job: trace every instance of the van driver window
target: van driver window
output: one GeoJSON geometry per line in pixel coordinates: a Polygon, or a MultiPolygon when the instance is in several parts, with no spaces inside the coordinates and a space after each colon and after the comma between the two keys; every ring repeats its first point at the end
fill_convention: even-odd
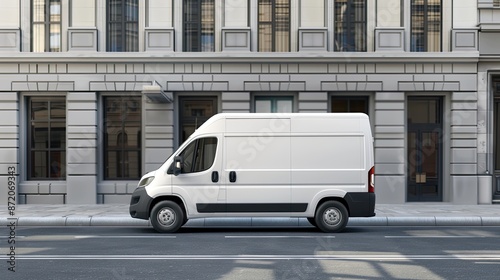
{"type": "Polygon", "coordinates": [[[191,173],[204,171],[210,168],[214,161],[216,153],[217,145],[217,138],[213,137],[208,138],[202,138],[192,142],[188,145],[180,155],[183,159],[182,173],[191,173]]]}

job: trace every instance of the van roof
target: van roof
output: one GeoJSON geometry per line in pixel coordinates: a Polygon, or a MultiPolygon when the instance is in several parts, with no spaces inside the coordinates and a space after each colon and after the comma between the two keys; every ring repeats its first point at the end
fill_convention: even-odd
{"type": "Polygon", "coordinates": [[[267,119],[287,119],[294,122],[293,129],[288,122],[289,131],[296,132],[318,132],[331,133],[340,131],[345,132],[357,132],[366,130],[360,128],[361,122],[366,124],[362,126],[369,128],[369,117],[363,113],[220,113],[213,116],[197,129],[190,137],[194,137],[199,134],[209,132],[216,127],[226,132],[232,133],[237,132],[255,133],[263,130],[267,126],[277,125],[263,120],[267,119]],[[239,120],[255,120],[256,122],[247,122],[243,123],[237,122],[229,122],[232,120],[239,120]],[[311,121],[315,124],[311,126],[311,121]],[[218,126],[222,124],[224,128],[218,126]],[[262,120],[265,122],[258,121],[262,120]]]}
{"type": "Polygon", "coordinates": [[[370,118],[364,113],[220,113],[213,116],[212,118],[216,119],[229,118],[233,119],[242,118],[256,118],[254,119],[263,118],[307,118],[314,117],[312,118],[323,117],[329,118],[348,119],[353,119],[351,118],[359,119],[370,118]]]}

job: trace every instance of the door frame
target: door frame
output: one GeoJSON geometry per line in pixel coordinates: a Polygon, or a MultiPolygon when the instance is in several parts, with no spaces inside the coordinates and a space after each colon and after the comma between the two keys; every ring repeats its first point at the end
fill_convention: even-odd
{"type": "Polygon", "coordinates": [[[497,113],[496,107],[496,103],[500,103],[500,90],[495,89],[497,84],[500,84],[500,77],[499,73],[491,73],[489,76],[491,95],[488,103],[491,113],[489,117],[491,121],[489,126],[487,127],[491,132],[489,140],[491,149],[491,152],[487,154],[491,155],[489,161],[487,158],[487,165],[492,168],[489,168],[492,178],[492,199],[496,201],[500,200],[500,172],[496,168],[496,155],[500,146],[496,144],[497,137],[500,137],[500,129],[497,129],[497,123],[496,119],[500,116],[500,108],[497,113]]]}
{"type": "MultiPolygon", "coordinates": [[[[220,113],[220,108],[222,107],[220,103],[221,101],[220,94],[216,93],[206,94],[208,93],[198,93],[192,92],[194,93],[179,93],[175,95],[174,112],[174,151],[182,144],[182,127],[183,121],[181,118],[182,103],[186,100],[198,100],[205,101],[209,100],[213,101],[214,109],[214,114],[220,113]]],[[[198,128],[200,124],[199,123],[198,128]]]]}
{"type": "Polygon", "coordinates": [[[444,151],[449,149],[446,144],[446,129],[444,125],[447,121],[444,112],[447,112],[445,101],[445,97],[442,95],[415,95],[411,96],[407,96],[406,102],[405,135],[405,157],[406,161],[405,172],[405,202],[443,202],[446,194],[445,181],[446,176],[448,173],[445,169],[445,164],[448,160],[444,151]],[[409,166],[409,161],[410,159],[408,154],[409,150],[408,142],[409,138],[409,134],[411,131],[419,133],[418,131],[423,131],[428,132],[434,132],[438,129],[440,142],[438,144],[439,153],[438,156],[438,165],[437,169],[438,175],[438,195],[436,199],[426,200],[422,200],[421,196],[416,199],[409,199],[409,185],[410,181],[409,166]],[[414,99],[431,100],[438,100],[438,108],[439,124],[414,124],[410,126],[408,119],[409,101],[414,99]]]}

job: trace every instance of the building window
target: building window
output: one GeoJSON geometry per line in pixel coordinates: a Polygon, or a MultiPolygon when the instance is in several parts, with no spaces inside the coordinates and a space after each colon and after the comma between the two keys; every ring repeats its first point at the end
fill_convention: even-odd
{"type": "Polygon", "coordinates": [[[368,114],[368,97],[361,97],[363,96],[355,97],[339,97],[335,96],[337,97],[332,97],[331,102],[331,111],[335,113],[345,113],[352,112],[363,113],[368,114]]]}
{"type": "Polygon", "coordinates": [[[179,99],[179,142],[182,143],[199,127],[206,121],[211,117],[217,113],[217,98],[208,96],[188,96],[190,97],[180,96],[179,99]]]}
{"type": "Polygon", "coordinates": [[[290,52],[290,0],[258,0],[258,52],[290,52]]]}
{"type": "Polygon", "coordinates": [[[188,0],[184,1],[184,23],[183,50],[186,52],[213,52],[215,49],[215,7],[214,0],[188,0]]]}
{"type": "Polygon", "coordinates": [[[112,52],[137,52],[139,47],[138,32],[138,28],[139,24],[138,19],[138,0],[108,0],[107,5],[107,51],[112,52]]]}
{"type": "Polygon", "coordinates": [[[132,180],[139,179],[141,174],[141,97],[135,96],[108,96],[104,98],[104,145],[103,149],[104,155],[104,180],[116,179],[128,179],[132,180]]]}
{"type": "Polygon", "coordinates": [[[29,113],[28,150],[28,179],[32,180],[55,179],[65,180],[66,174],[66,102],[64,97],[31,97],[28,102],[29,106],[29,113]]]}
{"type": "Polygon", "coordinates": [[[256,96],[254,105],[255,113],[289,113],[293,112],[293,97],[289,96],[256,96]]]}
{"type": "Polygon", "coordinates": [[[366,38],[367,30],[366,32],[367,24],[367,13],[366,0],[336,0],[334,5],[335,13],[335,51],[348,52],[365,52],[367,47],[366,38]]]}
{"type": "Polygon", "coordinates": [[[411,52],[437,52],[441,51],[442,8],[441,0],[411,0],[411,52]]]}
{"type": "Polygon", "coordinates": [[[32,0],[32,52],[61,52],[61,0],[32,0]]]}

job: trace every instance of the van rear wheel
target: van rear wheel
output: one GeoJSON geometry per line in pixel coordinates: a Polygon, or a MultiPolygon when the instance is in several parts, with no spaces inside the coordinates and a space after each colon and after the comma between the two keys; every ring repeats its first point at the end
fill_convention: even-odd
{"type": "Polygon", "coordinates": [[[184,214],[181,208],[177,203],[170,201],[161,201],[156,204],[152,209],[150,217],[151,223],[154,229],[159,232],[166,233],[172,233],[177,231],[183,224],[185,219],[184,214]]]}
{"type": "Polygon", "coordinates": [[[346,227],[348,220],[348,212],[345,206],[341,202],[335,201],[326,201],[319,206],[316,212],[315,218],[316,226],[324,232],[333,233],[342,231],[346,227]]]}

